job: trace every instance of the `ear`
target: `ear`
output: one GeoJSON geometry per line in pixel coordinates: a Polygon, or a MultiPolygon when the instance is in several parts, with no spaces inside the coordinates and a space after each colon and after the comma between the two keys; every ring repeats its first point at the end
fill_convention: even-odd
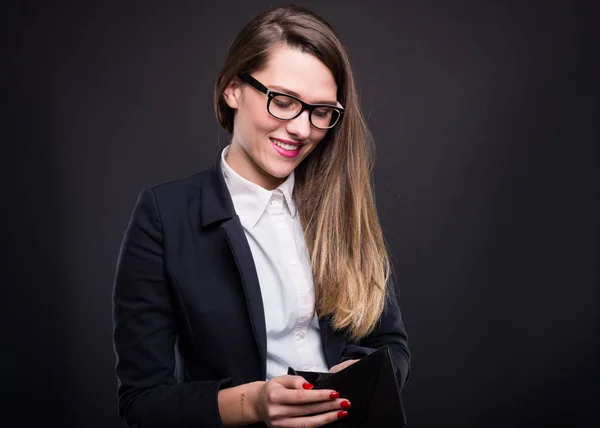
{"type": "Polygon", "coordinates": [[[229,107],[233,109],[238,109],[240,102],[241,98],[242,88],[241,81],[237,77],[233,77],[235,78],[229,83],[224,92],[223,95],[224,98],[229,107]]]}

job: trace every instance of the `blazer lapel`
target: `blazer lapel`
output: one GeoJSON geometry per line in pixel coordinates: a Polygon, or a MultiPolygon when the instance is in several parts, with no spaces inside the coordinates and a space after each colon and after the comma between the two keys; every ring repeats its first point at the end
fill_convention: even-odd
{"type": "Polygon", "coordinates": [[[201,222],[203,227],[220,222],[235,260],[240,276],[246,301],[250,321],[262,362],[262,379],[266,378],[266,360],[267,346],[265,316],[259,281],[251,252],[242,226],[234,208],[232,200],[221,171],[221,153],[220,151],[216,162],[209,172],[206,183],[203,187],[201,198],[201,222]]]}
{"type": "Polygon", "coordinates": [[[226,233],[231,248],[241,277],[252,327],[261,357],[262,365],[261,369],[262,373],[262,379],[266,378],[266,358],[267,346],[265,318],[260,286],[251,252],[244,232],[238,216],[235,217],[223,223],[222,227],[226,233]]]}

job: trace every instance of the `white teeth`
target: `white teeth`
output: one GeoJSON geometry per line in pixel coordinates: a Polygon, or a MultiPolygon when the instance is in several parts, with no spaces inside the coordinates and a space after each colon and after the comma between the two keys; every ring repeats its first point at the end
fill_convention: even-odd
{"type": "Polygon", "coordinates": [[[291,151],[295,151],[300,149],[300,146],[288,144],[282,142],[278,140],[273,139],[271,140],[275,143],[274,144],[286,150],[291,151]]]}

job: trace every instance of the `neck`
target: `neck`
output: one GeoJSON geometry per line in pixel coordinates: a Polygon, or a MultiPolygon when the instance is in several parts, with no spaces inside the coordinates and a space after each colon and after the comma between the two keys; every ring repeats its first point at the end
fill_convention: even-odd
{"type": "Polygon", "coordinates": [[[232,144],[225,158],[225,160],[230,167],[238,174],[245,179],[262,187],[268,190],[273,190],[280,186],[284,182],[286,178],[280,178],[272,176],[265,171],[241,148],[236,144],[232,144]]]}

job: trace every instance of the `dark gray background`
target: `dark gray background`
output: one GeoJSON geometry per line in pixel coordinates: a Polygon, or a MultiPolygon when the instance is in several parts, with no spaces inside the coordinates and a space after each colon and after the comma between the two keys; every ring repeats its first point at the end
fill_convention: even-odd
{"type": "MultiPolygon", "coordinates": [[[[378,205],[399,278],[401,303],[413,353],[413,379],[403,391],[410,427],[582,426],[598,418],[598,269],[596,188],[598,109],[592,60],[592,2],[414,2],[302,1],[328,19],[346,44],[358,76],[363,106],[377,143],[376,188],[378,205]]],[[[2,216],[4,220],[2,266],[2,426],[26,426],[35,421],[51,426],[119,427],[111,336],[111,287],[121,238],[139,190],[149,185],[188,175],[210,166],[228,137],[218,129],[212,108],[213,83],[230,42],[248,20],[263,9],[286,3],[277,1],[12,2],[3,16],[3,43],[11,63],[3,80],[4,115],[2,216]]]]}

